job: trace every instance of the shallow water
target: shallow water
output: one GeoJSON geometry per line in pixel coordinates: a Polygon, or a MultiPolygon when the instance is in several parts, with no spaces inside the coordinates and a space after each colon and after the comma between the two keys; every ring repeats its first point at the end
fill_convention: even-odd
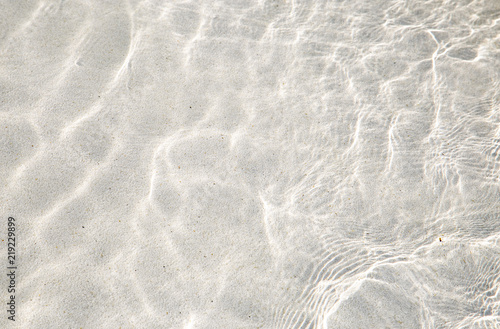
{"type": "MultiPolygon", "coordinates": [[[[0,326],[7,328],[304,328],[500,328],[500,69],[500,1],[424,1],[150,1],[111,2],[89,1],[4,1],[0,6],[0,176],[2,217],[17,219],[17,322],[8,321],[5,311],[0,326]]],[[[7,279],[3,276],[1,297],[7,302],[7,279]]]]}

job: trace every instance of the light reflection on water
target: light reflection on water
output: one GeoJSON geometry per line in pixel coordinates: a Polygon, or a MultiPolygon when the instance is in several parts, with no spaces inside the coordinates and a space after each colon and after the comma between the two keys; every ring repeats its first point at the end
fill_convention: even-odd
{"type": "Polygon", "coordinates": [[[23,6],[16,3],[6,4],[1,47],[2,96],[0,120],[5,127],[0,164],[4,209],[23,221],[25,275],[21,278],[23,302],[19,306],[23,327],[42,328],[70,325],[75,327],[196,328],[490,328],[499,327],[499,166],[500,1],[287,1],[217,1],[195,2],[129,1],[124,4],[89,2],[85,3],[41,1],[23,6]],[[51,304],[52,312],[41,312],[44,304],[51,304]]]}

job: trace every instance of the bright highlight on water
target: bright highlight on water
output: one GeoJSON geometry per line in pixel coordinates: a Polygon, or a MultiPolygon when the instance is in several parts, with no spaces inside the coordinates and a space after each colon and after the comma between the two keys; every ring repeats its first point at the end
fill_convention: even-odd
{"type": "Polygon", "coordinates": [[[360,1],[267,0],[253,1],[57,1],[4,1],[0,5],[0,199],[3,278],[0,282],[3,311],[0,328],[11,328],[358,329],[459,329],[500,328],[500,0],[360,1]]]}

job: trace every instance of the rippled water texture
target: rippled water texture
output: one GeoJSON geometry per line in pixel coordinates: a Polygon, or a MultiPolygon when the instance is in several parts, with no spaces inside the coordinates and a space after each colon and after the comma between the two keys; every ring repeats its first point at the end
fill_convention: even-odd
{"type": "MultiPolygon", "coordinates": [[[[500,0],[359,1],[243,0],[209,1],[60,1],[3,1],[0,7],[0,201],[2,218],[16,217],[18,228],[18,318],[14,326],[2,315],[1,328],[271,328],[275,329],[500,328],[500,0]]],[[[1,281],[5,301],[6,276],[1,281]]]]}

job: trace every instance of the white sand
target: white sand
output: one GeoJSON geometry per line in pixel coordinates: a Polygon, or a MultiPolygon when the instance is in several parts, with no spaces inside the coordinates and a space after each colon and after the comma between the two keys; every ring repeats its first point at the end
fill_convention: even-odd
{"type": "Polygon", "coordinates": [[[0,267],[8,274],[8,217],[16,219],[15,322],[8,319],[9,276],[0,276],[1,328],[164,328],[207,329],[271,328],[275,329],[500,328],[500,94],[500,2],[496,0],[431,1],[267,1],[3,1],[0,5],[0,194],[2,246],[0,267]]]}

